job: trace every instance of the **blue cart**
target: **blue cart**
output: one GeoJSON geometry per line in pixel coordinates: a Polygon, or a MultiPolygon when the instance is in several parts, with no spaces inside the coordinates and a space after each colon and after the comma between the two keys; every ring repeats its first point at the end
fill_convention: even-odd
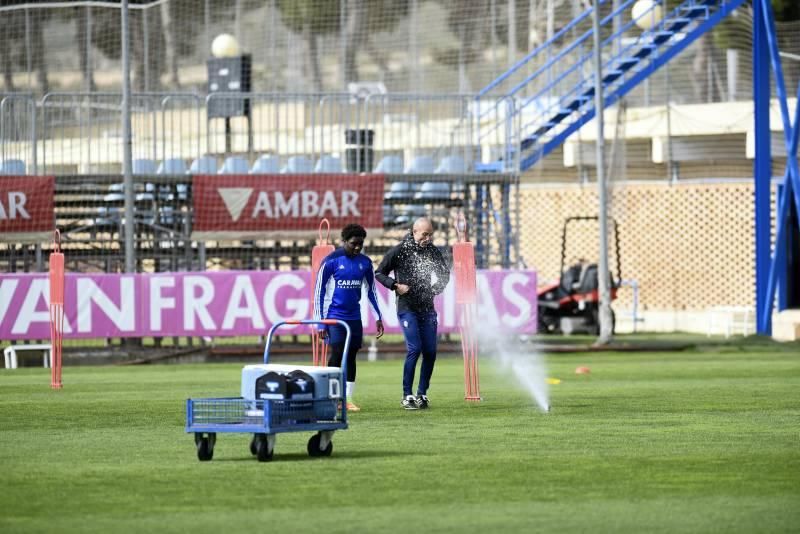
{"type": "MultiPolygon", "coordinates": [[[[289,398],[271,399],[219,398],[187,399],[185,432],[194,434],[197,453],[199,461],[210,461],[213,457],[217,433],[236,432],[253,434],[249,451],[261,462],[272,460],[277,433],[311,431],[316,433],[308,440],[307,451],[311,457],[328,457],[333,451],[332,436],[335,431],[348,428],[346,406],[341,387],[336,397],[297,400],[289,398]]],[[[270,330],[267,337],[264,354],[264,363],[268,364],[270,347],[275,330],[281,326],[302,324],[315,325],[326,325],[341,324],[346,330],[344,354],[348,353],[351,336],[349,325],[342,320],[293,320],[276,323],[270,330]]],[[[342,358],[341,385],[346,384],[346,358],[342,358]]]]}

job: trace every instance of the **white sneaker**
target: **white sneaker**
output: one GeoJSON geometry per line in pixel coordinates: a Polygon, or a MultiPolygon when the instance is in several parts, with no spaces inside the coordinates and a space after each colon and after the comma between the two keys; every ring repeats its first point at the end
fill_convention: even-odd
{"type": "Polygon", "coordinates": [[[417,399],[412,395],[407,395],[402,399],[401,404],[406,410],[418,410],[417,399]]]}

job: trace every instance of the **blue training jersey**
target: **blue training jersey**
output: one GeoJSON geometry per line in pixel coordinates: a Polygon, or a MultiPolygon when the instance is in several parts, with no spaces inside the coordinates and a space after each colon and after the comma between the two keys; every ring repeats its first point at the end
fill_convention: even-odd
{"type": "Polygon", "coordinates": [[[373,266],[370,258],[362,254],[352,257],[348,257],[343,249],[337,249],[322,261],[316,282],[314,304],[314,320],[326,319],[361,320],[360,304],[362,292],[362,288],[366,287],[368,299],[379,320],[381,316],[377,301],[373,266]]]}

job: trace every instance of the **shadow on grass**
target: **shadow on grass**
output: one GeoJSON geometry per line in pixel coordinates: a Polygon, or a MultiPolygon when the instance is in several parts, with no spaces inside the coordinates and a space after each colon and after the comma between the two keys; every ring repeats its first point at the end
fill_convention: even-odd
{"type": "MultiPolygon", "coordinates": [[[[372,458],[377,458],[384,459],[394,457],[409,457],[418,456],[418,453],[410,451],[341,451],[335,450],[330,457],[325,457],[317,458],[311,457],[305,452],[301,453],[289,451],[283,453],[276,449],[272,461],[262,463],[310,461],[318,460],[325,461],[335,461],[338,459],[356,459],[360,460],[372,458]]],[[[211,461],[216,462],[254,462],[258,463],[255,456],[241,456],[239,457],[216,457],[211,461]]]]}

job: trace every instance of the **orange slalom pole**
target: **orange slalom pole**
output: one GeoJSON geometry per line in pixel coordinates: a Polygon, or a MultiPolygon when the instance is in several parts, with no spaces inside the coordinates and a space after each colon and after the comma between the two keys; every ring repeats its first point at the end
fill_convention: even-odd
{"type": "Polygon", "coordinates": [[[474,305],[467,305],[462,306],[462,326],[461,330],[462,342],[462,350],[464,357],[465,387],[465,400],[472,401],[480,401],[478,365],[478,355],[477,338],[475,334],[475,312],[474,305]]]}
{"type": "Polygon", "coordinates": [[[466,221],[462,212],[457,216],[455,226],[458,242],[453,245],[453,252],[456,302],[461,310],[461,323],[462,355],[464,359],[465,385],[465,400],[474,401],[481,400],[479,390],[477,338],[475,332],[475,322],[477,294],[477,282],[474,249],[473,244],[466,239],[466,221]]]}
{"type": "MultiPolygon", "coordinates": [[[[315,297],[316,281],[322,261],[331,253],[336,249],[330,242],[330,223],[325,217],[320,221],[317,244],[313,247],[311,257],[311,281],[310,285],[311,291],[310,297],[312,316],[315,305],[315,297]],[[323,226],[327,227],[325,236],[323,239],[323,226]]],[[[327,365],[327,346],[316,328],[312,326],[311,331],[312,355],[312,366],[323,366],[327,365]]]]}
{"type": "Polygon", "coordinates": [[[49,301],[51,345],[51,389],[62,389],[62,354],[64,307],[64,282],[65,260],[60,248],[60,233],[56,228],[54,238],[54,249],[49,258],[50,303],[49,301]]]}

